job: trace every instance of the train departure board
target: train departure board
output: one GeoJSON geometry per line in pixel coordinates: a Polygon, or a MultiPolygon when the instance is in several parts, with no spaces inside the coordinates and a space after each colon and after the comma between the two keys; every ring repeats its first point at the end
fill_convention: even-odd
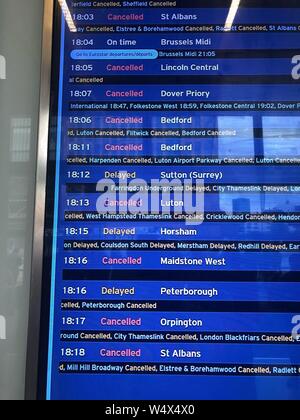
{"type": "Polygon", "coordinates": [[[237,0],[83,1],[56,1],[54,20],[51,101],[46,207],[39,387],[40,398],[51,400],[229,400],[235,399],[276,400],[300,399],[300,46],[300,6],[298,1],[237,0]]]}

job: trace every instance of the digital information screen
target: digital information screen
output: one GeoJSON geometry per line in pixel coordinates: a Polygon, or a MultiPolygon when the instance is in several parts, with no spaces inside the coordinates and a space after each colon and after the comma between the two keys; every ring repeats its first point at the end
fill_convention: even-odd
{"type": "Polygon", "coordinates": [[[56,15],[53,76],[44,273],[43,328],[44,335],[40,379],[47,399],[126,400],[300,399],[300,285],[299,281],[300,261],[300,9],[295,1],[239,1],[173,0],[163,1],[68,1],[56,15]]]}

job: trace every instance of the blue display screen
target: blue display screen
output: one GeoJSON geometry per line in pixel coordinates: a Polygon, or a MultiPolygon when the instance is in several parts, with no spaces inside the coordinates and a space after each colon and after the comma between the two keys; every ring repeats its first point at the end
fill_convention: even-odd
{"type": "Polygon", "coordinates": [[[54,105],[50,146],[52,165],[49,175],[53,196],[47,201],[51,234],[46,237],[48,265],[44,271],[48,286],[48,300],[43,309],[47,314],[47,352],[45,395],[49,400],[137,400],[300,399],[300,393],[300,223],[300,10],[293,1],[236,1],[70,1],[58,11],[53,77],[54,105]]]}

